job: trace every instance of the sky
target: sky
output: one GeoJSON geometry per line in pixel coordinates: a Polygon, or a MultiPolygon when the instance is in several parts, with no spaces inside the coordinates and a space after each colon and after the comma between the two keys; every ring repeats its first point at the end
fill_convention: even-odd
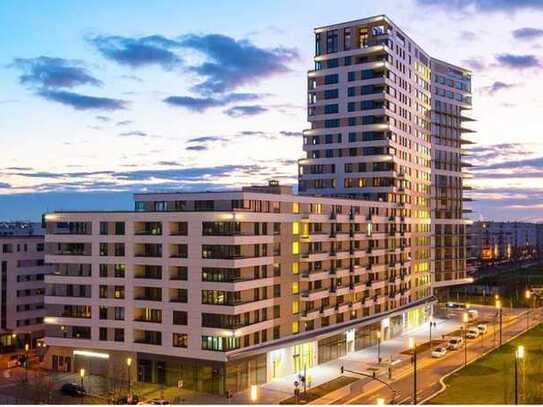
{"type": "Polygon", "coordinates": [[[473,129],[471,150],[473,201],[468,204],[474,219],[543,221],[543,147],[541,119],[543,112],[543,0],[344,0],[340,3],[317,0],[206,1],[84,0],[13,1],[0,1],[0,220],[38,220],[43,212],[55,210],[130,209],[132,192],[152,191],[229,189],[274,178],[294,186],[297,181],[297,160],[302,157],[302,130],[308,127],[306,112],[306,72],[313,68],[313,28],[385,13],[432,56],[473,70],[473,129]]]}

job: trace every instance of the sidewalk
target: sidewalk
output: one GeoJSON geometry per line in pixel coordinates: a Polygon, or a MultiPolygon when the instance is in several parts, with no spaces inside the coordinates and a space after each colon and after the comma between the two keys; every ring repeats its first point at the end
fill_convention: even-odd
{"type": "MultiPolygon", "coordinates": [[[[339,376],[341,366],[348,370],[364,372],[369,372],[371,368],[375,369],[377,365],[377,344],[359,351],[353,352],[341,358],[307,369],[307,377],[313,387],[331,381],[339,376]]],[[[382,342],[380,346],[382,361],[406,361],[410,356],[401,355],[402,351],[406,350],[408,337],[414,337],[418,345],[429,341],[429,324],[424,325],[410,330],[397,337],[382,342]]],[[[258,398],[258,404],[276,404],[281,401],[292,396],[294,392],[294,381],[298,379],[296,373],[282,378],[278,378],[259,387],[258,398]]],[[[436,319],[436,327],[432,328],[432,340],[437,342],[442,336],[459,329],[461,322],[454,320],[436,319]]],[[[232,402],[238,404],[251,404],[250,391],[247,390],[234,395],[232,402]]]]}

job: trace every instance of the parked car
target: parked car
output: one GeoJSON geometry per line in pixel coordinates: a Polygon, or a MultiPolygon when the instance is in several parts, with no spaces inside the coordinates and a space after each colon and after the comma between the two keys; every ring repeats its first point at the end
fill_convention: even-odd
{"type": "Polygon", "coordinates": [[[463,342],[463,339],[460,337],[453,337],[455,338],[451,338],[448,342],[447,349],[450,350],[455,350],[459,349],[463,342]]]}
{"type": "Polygon", "coordinates": [[[133,394],[130,400],[128,396],[124,396],[114,400],[114,404],[121,405],[136,405],[140,403],[140,401],[139,396],[133,394]]]}
{"type": "Polygon", "coordinates": [[[478,326],[477,324],[477,329],[478,329],[481,335],[483,335],[487,332],[487,328],[488,329],[486,324],[479,324],[478,326]]]}
{"type": "Polygon", "coordinates": [[[479,328],[469,328],[466,333],[466,337],[469,339],[475,339],[479,336],[480,332],[478,329],[479,328]]]}
{"type": "Polygon", "coordinates": [[[7,368],[12,368],[21,366],[21,360],[20,355],[14,355],[10,356],[7,362],[7,368]]]}
{"type": "Polygon", "coordinates": [[[169,401],[161,399],[154,399],[150,401],[151,406],[152,405],[168,405],[170,404],[169,401]]]}
{"type": "Polygon", "coordinates": [[[73,383],[64,383],[60,389],[61,393],[71,396],[76,397],[82,397],[86,395],[87,393],[85,389],[81,386],[77,384],[73,383]]]}
{"type": "Polygon", "coordinates": [[[447,353],[447,349],[444,347],[438,347],[434,349],[431,354],[433,358],[439,358],[443,357],[447,353]]]}

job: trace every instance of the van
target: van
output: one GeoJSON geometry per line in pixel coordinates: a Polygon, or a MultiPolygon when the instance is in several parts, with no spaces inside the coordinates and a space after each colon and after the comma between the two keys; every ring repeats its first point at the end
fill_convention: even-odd
{"type": "Polygon", "coordinates": [[[447,345],[447,349],[451,350],[455,350],[459,349],[463,342],[463,339],[460,337],[454,337],[449,340],[447,345]]]}
{"type": "Polygon", "coordinates": [[[477,329],[478,329],[481,335],[483,335],[487,332],[487,328],[488,329],[486,324],[479,324],[478,326],[477,324],[477,329]]]}

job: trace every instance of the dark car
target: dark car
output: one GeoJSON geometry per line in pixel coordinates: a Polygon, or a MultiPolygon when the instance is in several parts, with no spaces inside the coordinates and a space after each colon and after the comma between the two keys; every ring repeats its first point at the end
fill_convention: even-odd
{"type": "Polygon", "coordinates": [[[86,395],[87,393],[85,389],[81,386],[77,384],[73,383],[65,383],[60,389],[61,393],[71,396],[76,397],[81,397],[86,395]]]}
{"type": "Polygon", "coordinates": [[[139,403],[139,396],[135,395],[133,395],[130,400],[128,396],[124,396],[119,398],[114,401],[114,404],[124,405],[128,405],[132,404],[135,405],[139,403]]]}

